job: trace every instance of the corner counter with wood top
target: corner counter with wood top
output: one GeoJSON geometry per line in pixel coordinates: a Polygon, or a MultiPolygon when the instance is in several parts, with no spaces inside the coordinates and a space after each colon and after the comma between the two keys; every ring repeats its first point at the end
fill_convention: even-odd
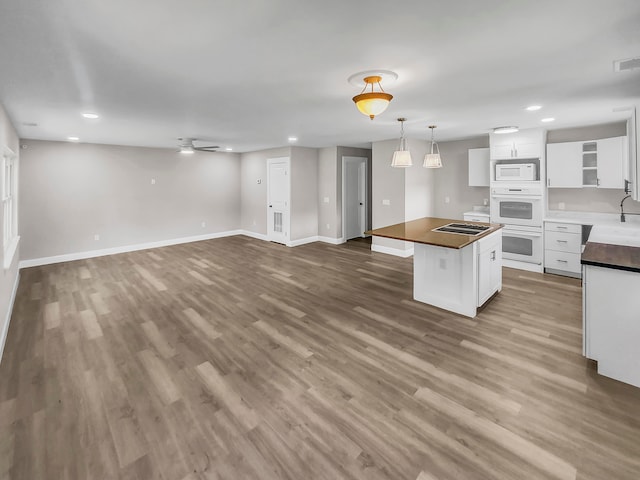
{"type": "Polygon", "coordinates": [[[414,299],[450,311],[470,317],[476,317],[477,309],[502,289],[502,225],[429,217],[410,221],[372,230],[365,233],[370,235],[412,242],[414,243],[414,299]],[[487,230],[474,235],[433,231],[452,223],[474,225],[488,227],[487,230]]]}

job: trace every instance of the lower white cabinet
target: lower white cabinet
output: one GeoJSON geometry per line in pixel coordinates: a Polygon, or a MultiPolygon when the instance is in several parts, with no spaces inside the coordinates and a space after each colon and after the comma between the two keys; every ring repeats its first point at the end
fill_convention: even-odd
{"type": "Polygon", "coordinates": [[[583,292],[583,330],[584,334],[583,353],[586,357],[598,361],[598,373],[635,386],[640,387],[640,322],[637,315],[640,310],[640,273],[588,265],[584,265],[583,292]]]}
{"type": "Polygon", "coordinates": [[[580,262],[582,239],[582,226],[578,224],[571,224],[556,222],[545,222],[545,244],[544,267],[546,272],[551,273],[579,278],[581,277],[581,266],[580,262]]]}
{"type": "Polygon", "coordinates": [[[477,257],[478,273],[478,283],[477,306],[481,306],[496,292],[501,290],[502,286],[502,252],[501,237],[496,235],[486,237],[478,241],[477,257]]]}

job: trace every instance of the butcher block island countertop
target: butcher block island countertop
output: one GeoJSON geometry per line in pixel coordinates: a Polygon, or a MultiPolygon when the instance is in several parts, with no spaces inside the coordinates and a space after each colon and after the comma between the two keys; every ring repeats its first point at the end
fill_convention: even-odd
{"type": "Polygon", "coordinates": [[[414,243],[413,298],[418,301],[469,317],[476,317],[478,307],[486,303],[502,289],[502,225],[429,217],[416,220],[371,230],[368,234],[414,243]],[[470,235],[447,232],[434,232],[433,229],[441,227],[450,223],[459,223],[489,226],[488,230],[476,235],[470,235]]]}
{"type": "Polygon", "coordinates": [[[420,219],[371,230],[364,233],[371,235],[423,244],[459,249],[465,247],[502,228],[502,224],[492,224],[451,219],[438,218],[434,217],[426,217],[420,219]],[[436,232],[431,230],[441,227],[450,223],[459,223],[483,225],[489,225],[491,228],[477,235],[468,235],[452,233],[436,232]]]}

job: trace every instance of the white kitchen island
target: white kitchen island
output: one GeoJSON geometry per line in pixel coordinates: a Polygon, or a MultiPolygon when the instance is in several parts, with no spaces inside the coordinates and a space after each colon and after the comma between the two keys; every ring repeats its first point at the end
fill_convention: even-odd
{"type": "Polygon", "coordinates": [[[367,233],[372,235],[414,242],[414,272],[413,299],[469,317],[476,317],[477,309],[502,289],[502,244],[501,225],[476,222],[464,222],[472,224],[487,226],[488,230],[477,235],[469,235],[432,231],[450,223],[461,222],[456,220],[428,217],[373,230],[367,233]]]}

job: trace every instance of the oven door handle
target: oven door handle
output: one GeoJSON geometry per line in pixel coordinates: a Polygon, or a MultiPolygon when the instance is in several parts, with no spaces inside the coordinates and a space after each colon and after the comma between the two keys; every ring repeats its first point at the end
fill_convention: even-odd
{"type": "Polygon", "coordinates": [[[504,195],[494,194],[493,193],[492,198],[501,199],[509,199],[518,200],[522,199],[527,200],[539,200],[543,199],[539,196],[531,195],[522,195],[515,193],[513,194],[502,194],[504,195]]]}
{"type": "Polygon", "coordinates": [[[542,237],[542,234],[533,232],[531,233],[528,232],[514,231],[503,229],[503,235],[509,236],[528,237],[533,238],[537,238],[542,237]]]}

